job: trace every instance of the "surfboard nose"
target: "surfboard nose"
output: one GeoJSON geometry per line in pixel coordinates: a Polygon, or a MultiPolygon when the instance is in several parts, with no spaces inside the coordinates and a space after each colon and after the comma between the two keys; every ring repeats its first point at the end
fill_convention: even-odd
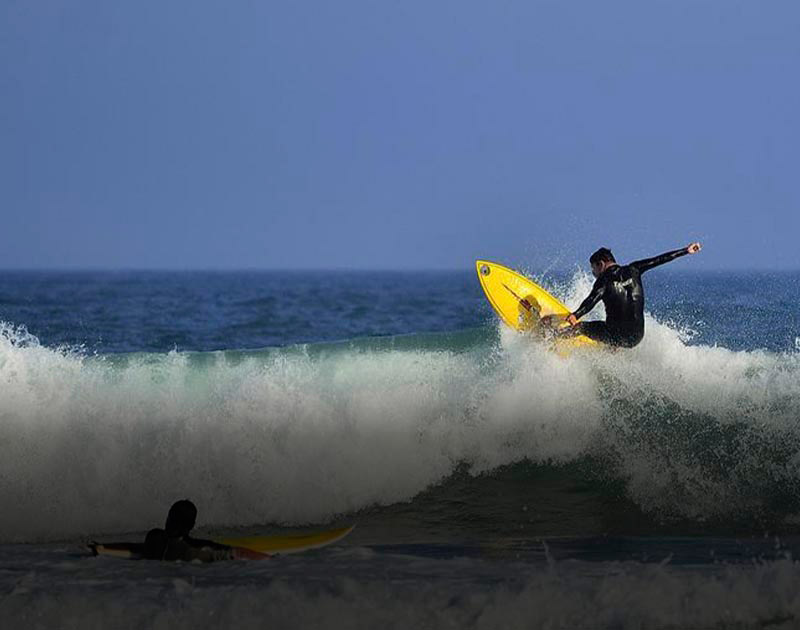
{"type": "Polygon", "coordinates": [[[490,261],[482,260],[476,260],[476,270],[479,276],[485,277],[490,275],[492,263],[490,261]]]}

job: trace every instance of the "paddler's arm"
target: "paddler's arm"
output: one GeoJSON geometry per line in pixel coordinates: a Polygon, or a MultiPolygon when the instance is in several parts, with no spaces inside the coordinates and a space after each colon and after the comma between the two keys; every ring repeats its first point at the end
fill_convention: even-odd
{"type": "Polygon", "coordinates": [[[630,266],[637,268],[641,274],[648,270],[664,264],[682,256],[699,252],[702,247],[699,242],[695,242],[686,247],[668,252],[655,257],[632,262],[630,266]]]}
{"type": "Polygon", "coordinates": [[[185,535],[182,540],[187,548],[185,561],[199,561],[205,563],[237,558],[234,548],[214,541],[194,538],[185,535]]]}
{"type": "Polygon", "coordinates": [[[184,538],[188,544],[194,547],[209,547],[207,548],[222,550],[231,548],[230,546],[225,544],[210,540],[194,538],[190,536],[185,536],[184,538]]]}
{"type": "Polygon", "coordinates": [[[223,560],[239,559],[258,560],[269,558],[269,554],[262,553],[245,548],[239,547],[235,547],[209,540],[197,539],[186,537],[193,550],[193,559],[197,559],[203,562],[211,562],[223,560]]]}
{"type": "Polygon", "coordinates": [[[594,284],[591,292],[587,297],[575,311],[567,316],[566,321],[573,327],[577,325],[578,320],[590,312],[602,297],[605,291],[606,284],[601,275],[594,284]]]}

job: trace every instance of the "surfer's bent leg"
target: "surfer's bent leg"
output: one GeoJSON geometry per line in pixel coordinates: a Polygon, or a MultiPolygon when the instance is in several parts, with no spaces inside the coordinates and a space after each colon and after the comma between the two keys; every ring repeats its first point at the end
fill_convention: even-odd
{"type": "Polygon", "coordinates": [[[644,331],[637,328],[617,327],[611,327],[606,322],[600,321],[592,321],[588,322],[581,322],[577,328],[579,333],[597,341],[604,343],[611,346],[631,348],[637,345],[642,340],[644,331]]]}
{"type": "Polygon", "coordinates": [[[606,323],[602,321],[591,321],[587,322],[580,322],[577,327],[577,333],[583,335],[599,342],[611,345],[617,345],[618,341],[616,336],[606,323]]]}

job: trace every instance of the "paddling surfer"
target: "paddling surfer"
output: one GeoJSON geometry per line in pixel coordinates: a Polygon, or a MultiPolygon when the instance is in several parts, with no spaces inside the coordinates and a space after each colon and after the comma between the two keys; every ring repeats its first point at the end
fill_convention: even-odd
{"type": "Polygon", "coordinates": [[[149,531],[145,540],[143,554],[145,558],[169,561],[179,560],[208,562],[238,558],[261,559],[267,555],[240,548],[235,548],[209,540],[195,539],[189,535],[195,524],[197,515],[197,508],[191,501],[184,499],[174,503],[169,510],[164,529],[157,528],[149,531]]]}
{"type": "MultiPolygon", "coordinates": [[[[644,272],[688,254],[695,254],[701,250],[701,243],[695,242],[686,247],[671,251],[652,258],[636,261],[626,265],[619,265],[608,248],[599,248],[589,259],[593,274],[596,280],[589,295],[574,312],[569,314],[565,320],[572,326],[571,334],[581,334],[593,339],[613,346],[631,348],[640,343],[644,335],[644,292],[641,276],[644,272]],[[606,311],[606,321],[579,322],[578,320],[590,312],[601,299],[604,303],[606,311]]],[[[544,323],[550,325],[550,317],[545,317],[544,323]]]]}

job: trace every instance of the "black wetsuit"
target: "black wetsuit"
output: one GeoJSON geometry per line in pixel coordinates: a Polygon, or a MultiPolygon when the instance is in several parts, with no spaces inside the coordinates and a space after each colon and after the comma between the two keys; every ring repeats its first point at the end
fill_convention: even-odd
{"type": "Polygon", "coordinates": [[[159,528],[148,531],[143,548],[143,556],[148,559],[153,559],[171,561],[181,560],[189,562],[197,560],[204,562],[209,562],[221,560],[228,560],[234,558],[232,548],[212,541],[192,538],[188,535],[168,535],[165,530],[159,528]]]}
{"type": "Polygon", "coordinates": [[[577,332],[593,339],[615,346],[635,347],[644,337],[644,291],[640,276],[646,271],[689,253],[686,247],[651,258],[633,262],[625,266],[615,265],[605,270],[597,279],[590,294],[573,314],[579,319],[588,313],[602,298],[606,311],[606,321],[580,322],[577,332]]]}
{"type": "Polygon", "coordinates": [[[192,538],[189,534],[195,525],[197,514],[197,507],[189,499],[182,499],[173,504],[168,513],[164,529],[156,528],[149,531],[142,546],[142,552],[143,558],[172,561],[177,560],[211,562],[211,561],[232,559],[235,554],[233,548],[213,541],[192,538]]]}

